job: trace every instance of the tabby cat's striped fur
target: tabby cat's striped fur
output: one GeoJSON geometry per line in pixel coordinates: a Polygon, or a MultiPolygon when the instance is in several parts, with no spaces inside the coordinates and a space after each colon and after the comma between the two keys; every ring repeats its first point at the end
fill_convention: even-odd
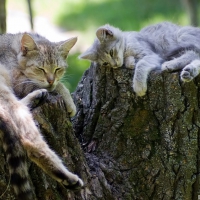
{"type": "Polygon", "coordinates": [[[30,159],[43,169],[46,173],[59,182],[70,188],[83,186],[82,180],[76,175],[68,171],[58,156],[50,149],[37,128],[33,120],[27,105],[29,105],[34,98],[42,97],[46,95],[47,91],[51,91],[55,90],[62,95],[66,104],[68,110],[71,116],[75,115],[76,109],[69,92],[59,81],[62,77],[67,66],[65,60],[68,54],[69,50],[73,47],[77,40],[77,38],[73,38],[59,43],[52,43],[40,35],[34,34],[21,33],[19,34],[6,34],[0,36],[0,130],[1,128],[0,135],[2,139],[3,148],[6,153],[11,179],[11,183],[13,186],[16,194],[20,200],[34,200],[35,198],[34,192],[31,189],[29,181],[25,158],[25,151],[30,159]],[[17,97],[23,98],[20,101],[17,97]]]}

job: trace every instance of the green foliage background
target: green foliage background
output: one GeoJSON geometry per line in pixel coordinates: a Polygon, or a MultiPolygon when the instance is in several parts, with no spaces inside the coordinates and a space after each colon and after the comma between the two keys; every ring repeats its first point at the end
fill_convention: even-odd
{"type": "MultiPolygon", "coordinates": [[[[68,31],[75,31],[79,33],[78,37],[79,37],[78,43],[83,46],[90,46],[95,38],[95,30],[102,25],[108,23],[118,27],[123,30],[138,30],[147,25],[164,21],[169,21],[183,25],[185,25],[189,23],[188,17],[184,8],[181,0],[55,0],[32,0],[33,8],[35,16],[40,15],[44,15],[51,19],[55,23],[59,26],[68,31]]],[[[90,66],[90,62],[82,60],[78,60],[77,57],[81,52],[81,48],[75,53],[70,52],[68,59],[69,67],[65,78],[63,79],[69,89],[73,92],[84,71],[90,66]]],[[[16,7],[20,7],[21,4],[25,4],[25,0],[7,0],[10,2],[16,7]]]]}

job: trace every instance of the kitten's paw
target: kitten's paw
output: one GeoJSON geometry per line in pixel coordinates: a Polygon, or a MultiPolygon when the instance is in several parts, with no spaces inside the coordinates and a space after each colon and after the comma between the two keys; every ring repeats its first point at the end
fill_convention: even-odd
{"type": "Polygon", "coordinates": [[[125,67],[129,69],[134,69],[136,64],[135,65],[135,61],[134,57],[130,56],[130,57],[125,58],[125,67]]]}
{"type": "Polygon", "coordinates": [[[139,81],[134,80],[133,83],[133,88],[135,92],[138,96],[144,96],[146,94],[147,88],[147,84],[139,81]]]}
{"type": "Polygon", "coordinates": [[[67,189],[74,190],[78,190],[82,188],[83,188],[84,184],[82,180],[76,175],[74,175],[74,179],[76,180],[70,181],[64,181],[62,182],[65,188],[67,189]]]}
{"type": "Polygon", "coordinates": [[[188,65],[184,68],[183,69],[180,75],[182,81],[185,82],[189,82],[193,79],[198,75],[198,70],[191,64],[188,65]]]}
{"type": "Polygon", "coordinates": [[[161,69],[162,71],[166,71],[171,72],[175,70],[176,68],[176,63],[173,62],[173,60],[169,61],[167,61],[162,64],[161,69]]]}

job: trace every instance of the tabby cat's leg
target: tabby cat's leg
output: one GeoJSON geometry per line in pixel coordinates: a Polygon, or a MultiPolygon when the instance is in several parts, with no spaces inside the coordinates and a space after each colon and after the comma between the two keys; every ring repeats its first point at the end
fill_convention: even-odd
{"type": "Polygon", "coordinates": [[[196,59],[199,59],[199,54],[191,50],[187,50],[189,51],[186,51],[180,56],[173,59],[169,61],[164,62],[162,65],[162,71],[166,70],[167,71],[173,71],[182,69],[191,62],[196,59]]]}
{"type": "Polygon", "coordinates": [[[63,184],[66,188],[73,189],[77,189],[82,187],[83,185],[83,181],[76,175],[67,170],[67,169],[63,164],[61,160],[49,147],[40,135],[38,135],[34,140],[30,140],[24,139],[23,144],[25,148],[30,159],[33,161],[40,167],[49,175],[57,181],[63,184]]]}
{"type": "Polygon", "coordinates": [[[30,108],[34,108],[43,103],[46,99],[48,95],[48,91],[45,89],[38,89],[40,90],[36,90],[30,93],[19,101],[23,102],[22,103],[30,108]]]}
{"type": "MultiPolygon", "coordinates": [[[[52,151],[44,140],[39,132],[32,122],[31,121],[32,128],[30,133],[25,134],[21,134],[21,140],[22,144],[26,150],[29,157],[29,158],[45,171],[46,173],[59,182],[63,184],[67,188],[71,189],[75,189],[79,188],[83,186],[83,181],[76,175],[67,170],[65,166],[63,164],[60,158],[52,151]]],[[[47,93],[48,92],[44,89],[40,89],[42,90],[37,90],[29,94],[21,100],[22,103],[30,106],[30,103],[36,99],[46,97],[47,93]]],[[[71,98],[71,96],[68,97],[71,98]]]]}
{"type": "Polygon", "coordinates": [[[146,56],[141,59],[137,64],[136,66],[134,75],[133,80],[133,88],[137,95],[139,96],[143,96],[146,94],[147,88],[147,81],[149,73],[153,70],[160,67],[161,63],[161,58],[156,55],[152,55],[150,56],[146,56]]]}
{"type": "Polygon", "coordinates": [[[73,117],[76,113],[76,107],[71,96],[70,92],[63,84],[59,82],[57,85],[55,90],[62,96],[67,108],[67,110],[70,115],[70,117],[73,117]]]}
{"type": "Polygon", "coordinates": [[[199,75],[200,71],[200,60],[195,60],[191,62],[191,63],[184,67],[180,75],[182,81],[187,82],[191,81],[193,79],[197,76],[199,75]]]}

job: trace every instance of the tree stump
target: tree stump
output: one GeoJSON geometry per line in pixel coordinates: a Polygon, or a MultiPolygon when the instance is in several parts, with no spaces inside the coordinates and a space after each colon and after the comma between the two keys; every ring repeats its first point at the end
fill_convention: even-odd
{"type": "Polygon", "coordinates": [[[199,106],[199,100],[200,80],[198,77],[193,81],[189,83],[181,83],[178,72],[171,73],[155,71],[150,74],[147,94],[143,97],[138,97],[133,93],[132,84],[133,70],[127,69],[123,67],[118,69],[112,69],[92,64],[83,76],[74,94],[74,100],[77,106],[77,114],[73,120],[73,125],[75,133],[84,149],[87,162],[90,169],[91,177],[91,185],[90,189],[93,199],[110,200],[147,200],[151,199],[174,200],[187,200],[192,199],[197,200],[200,193],[199,176],[200,158],[199,149],[200,145],[199,136],[200,117],[199,106]]]}

